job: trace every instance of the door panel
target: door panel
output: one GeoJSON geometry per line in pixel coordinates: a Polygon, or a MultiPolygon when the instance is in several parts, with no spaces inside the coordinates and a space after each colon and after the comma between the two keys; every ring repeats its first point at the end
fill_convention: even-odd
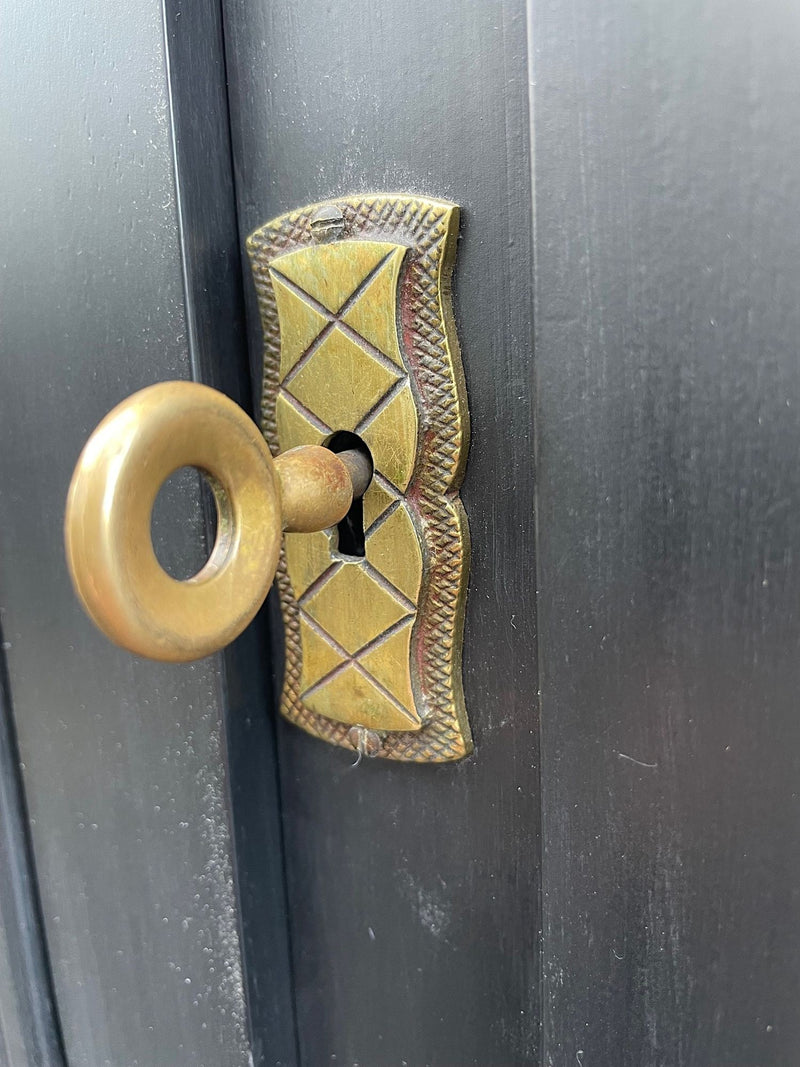
{"type": "Polygon", "coordinates": [[[544,840],[544,1060],[546,1064],[682,1065],[788,1065],[797,1062],[800,915],[798,658],[800,385],[798,285],[800,184],[797,163],[800,81],[796,60],[800,17],[790,2],[628,3],[582,0],[570,4],[532,3],[536,181],[536,328],[540,649],[542,665],[542,768],[544,840]]]}
{"type": "MultiPolygon", "coordinates": [[[[241,289],[230,164],[219,12],[213,4],[192,5],[192,12],[152,3],[71,5],[50,16],[13,3],[9,12],[14,62],[3,65],[3,99],[17,102],[4,114],[3,148],[15,164],[4,173],[2,385],[0,392],[0,605],[42,908],[67,1059],[71,1067],[126,1064],[247,1065],[251,1052],[243,978],[228,795],[224,770],[224,714],[232,708],[230,752],[242,753],[233,806],[251,805],[259,811],[238,851],[249,862],[242,886],[245,916],[259,912],[259,926],[245,924],[245,943],[259,947],[248,973],[256,1052],[269,1041],[273,1062],[294,1062],[274,763],[258,665],[264,650],[254,631],[226,655],[188,666],[155,665],[113,648],[83,615],[67,578],[62,537],[63,508],[72,467],[89,432],[111,406],[134,390],[157,380],[197,373],[235,394],[246,364],[237,325],[241,289]],[[258,776],[244,772],[258,758],[258,776]]],[[[186,481],[161,511],[158,539],[174,565],[203,559],[204,529],[197,481],[186,481]]]]}
{"type": "MultiPolygon", "coordinates": [[[[0,612],[47,949],[8,1011],[13,935],[37,921],[35,884],[0,908],[0,1056],[59,1057],[59,1024],[70,1065],[135,1064],[436,1065],[793,1065],[799,1037],[797,639],[800,400],[796,132],[800,118],[799,17],[789,4],[529,0],[397,0],[393,3],[148,0],[145,5],[80,7],[49,21],[11,5],[15,62],[3,69],[4,141],[15,165],[5,174],[0,409],[0,612]],[[463,670],[476,753],[457,765],[394,765],[323,745],[276,718],[282,636],[265,615],[225,653],[190,666],[149,665],[111,647],[81,614],[65,576],[61,515],[72,463],[92,426],[121,397],[159,378],[197,376],[249,406],[261,382],[261,329],[242,249],[246,234],[273,216],[319,198],[372,191],[416,192],[459,202],[463,212],[454,294],[474,433],[463,493],[473,544],[463,670]],[[47,1015],[48,963],[59,1021],[47,1015]]],[[[174,561],[202,558],[207,530],[198,486],[192,480],[165,506],[157,536],[174,561]]],[[[20,796],[3,792],[1,845],[25,860],[20,796]]],[[[0,784],[14,783],[12,748],[4,734],[0,784]]],[[[21,883],[9,864],[0,885],[21,883]]]]}
{"type": "MultiPolygon", "coordinates": [[[[470,398],[473,442],[462,496],[470,518],[473,552],[465,647],[466,700],[476,743],[474,756],[454,766],[391,766],[381,760],[353,765],[353,758],[281,723],[279,736],[289,901],[302,1063],[453,1065],[538,1062],[539,885],[531,343],[531,217],[524,11],[521,4],[329,3],[280,4],[233,0],[225,4],[225,26],[241,237],[280,212],[329,196],[369,191],[417,191],[462,204],[463,225],[455,276],[455,308],[470,398]]],[[[250,289],[250,348],[255,382],[260,382],[261,335],[250,289]]]]}

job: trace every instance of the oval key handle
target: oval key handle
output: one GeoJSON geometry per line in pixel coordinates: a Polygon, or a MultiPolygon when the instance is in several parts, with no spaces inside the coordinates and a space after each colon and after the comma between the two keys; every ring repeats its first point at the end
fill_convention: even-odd
{"type": "Polygon", "coordinates": [[[301,446],[273,459],[259,429],[240,407],[220,392],[195,382],[172,381],[149,386],[127,398],[104,418],[83,449],[70,484],[65,517],[66,556],[75,590],[92,620],[113,642],[137,654],[161,661],[183,662],[201,658],[225,646],[246,628],[266,597],[277,569],[282,531],[313,532],[333,527],[347,514],[354,496],[362,495],[373,473],[368,456],[354,450],[337,454],[321,446],[301,446]],[[186,465],[203,472],[215,496],[218,514],[216,540],[206,565],[190,579],[180,582],[166,573],[156,558],[151,539],[151,515],[158,491],[170,475],[186,465]]]}

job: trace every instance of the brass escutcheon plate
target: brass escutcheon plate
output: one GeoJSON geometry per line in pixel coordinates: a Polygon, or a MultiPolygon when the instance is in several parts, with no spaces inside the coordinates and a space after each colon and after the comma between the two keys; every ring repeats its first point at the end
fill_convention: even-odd
{"type": "Polygon", "coordinates": [[[462,691],[461,650],[469,555],[468,525],[458,494],[466,460],[469,424],[464,380],[451,306],[450,283],[456,248],[459,209],[451,203],[410,196],[370,195],[328,201],[285,214],[256,230],[247,241],[265,338],[261,426],[273,455],[304,444],[326,444],[338,430],[359,434],[371,451],[376,471],[363,499],[364,558],[341,555],[336,529],[316,534],[287,534],[277,574],[287,651],[281,711],[291,722],[330,742],[392,759],[419,762],[456,760],[470,753],[472,744],[462,691]]]}

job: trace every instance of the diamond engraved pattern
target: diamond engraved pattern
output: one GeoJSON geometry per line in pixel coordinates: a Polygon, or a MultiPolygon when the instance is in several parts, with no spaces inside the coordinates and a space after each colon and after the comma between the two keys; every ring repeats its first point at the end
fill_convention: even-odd
{"type": "Polygon", "coordinates": [[[329,332],[287,386],[285,379],[283,388],[305,407],[331,426],[358,424],[366,411],[370,411],[395,383],[400,376],[398,371],[384,367],[368,352],[348,336],[338,326],[329,332]],[[319,380],[336,384],[336,388],[320,393],[319,380]]]}
{"type": "Polygon", "coordinates": [[[398,271],[406,249],[386,242],[339,242],[327,246],[307,248],[271,260],[270,273],[282,334],[279,399],[283,416],[277,428],[281,452],[309,440],[309,428],[323,440],[332,430],[362,431],[371,425],[376,488],[367,494],[372,511],[372,496],[389,499],[367,533],[365,561],[344,560],[335,553],[330,535],[323,535],[327,544],[323,552],[319,541],[291,538],[286,547],[288,574],[299,609],[301,632],[300,698],[306,707],[333,720],[385,730],[417,730],[422,725],[410,682],[410,657],[398,658],[393,637],[398,624],[413,618],[422,577],[422,557],[417,535],[400,494],[414,466],[416,449],[416,410],[397,397],[407,386],[408,376],[399,354],[394,315],[398,271]],[[392,413],[399,402],[407,433],[398,435],[392,413]],[[386,537],[394,532],[391,552],[387,551],[386,537]]]}
{"type": "MultiPolygon", "coordinates": [[[[414,662],[413,697],[424,721],[420,730],[400,726],[383,737],[380,756],[401,760],[436,761],[457,759],[472,751],[461,686],[460,653],[468,556],[466,521],[458,496],[465,458],[468,420],[460,362],[449,299],[449,278],[458,226],[458,211],[453,205],[418,198],[369,196],[330,203],[344,214],[344,237],[375,244],[390,238],[407,248],[399,296],[399,330],[383,331],[361,313],[353,294],[324,300],[320,290],[309,294],[305,322],[315,325],[314,313],[326,319],[318,337],[306,345],[288,340],[295,375],[327,331],[338,329],[369,353],[376,349],[381,367],[401,370],[395,383],[362,422],[359,431],[374,451],[373,436],[384,443],[383,465],[364,499],[365,520],[373,535],[377,562],[381,562],[379,530],[399,507],[404,507],[425,547],[425,573],[417,594],[420,615],[403,617],[379,638],[361,647],[355,657],[336,642],[342,664],[330,674],[343,694],[353,680],[352,669],[363,671],[401,706],[407,706],[411,687],[404,689],[400,673],[385,673],[399,663],[414,662]],[[409,422],[403,407],[410,401],[419,417],[419,455],[409,465],[407,444],[400,439],[409,422]]],[[[319,204],[283,216],[255,232],[248,242],[265,339],[263,429],[274,452],[288,432],[300,443],[323,440],[332,427],[290,393],[289,367],[281,364],[281,340],[278,319],[279,300],[269,278],[278,257],[312,251],[311,221],[319,204]]],[[[324,630],[306,613],[299,590],[293,591],[285,555],[278,576],[286,633],[286,669],[283,714],[306,730],[337,744],[354,747],[347,725],[326,719],[322,703],[312,700],[320,683],[303,681],[303,651],[312,626],[315,641],[324,630]]],[[[335,575],[325,571],[310,580],[307,601],[335,575]]],[[[379,270],[366,278],[365,287],[386,285],[379,270]]],[[[383,590],[393,588],[388,575],[375,570],[374,577],[383,590]]]]}
{"type": "MultiPolygon", "coordinates": [[[[409,605],[400,600],[393,592],[374,581],[366,567],[359,563],[346,563],[336,568],[334,574],[307,600],[301,597],[303,611],[321,626],[327,633],[335,636],[348,653],[353,655],[384,634],[387,630],[409,614],[409,605]],[[348,612],[342,608],[350,602],[359,603],[369,599],[370,612],[348,612]]],[[[413,613],[413,603],[410,608],[413,613]]]]}

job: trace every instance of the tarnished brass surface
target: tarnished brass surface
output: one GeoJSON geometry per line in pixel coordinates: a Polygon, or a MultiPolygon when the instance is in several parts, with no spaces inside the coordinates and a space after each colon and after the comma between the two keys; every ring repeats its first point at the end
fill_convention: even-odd
{"type": "Polygon", "coordinates": [[[76,590],[92,620],[116,643],[150,659],[180,662],[200,658],[232,641],[251,621],[271,586],[278,561],[282,528],[319,530],[336,523],[348,512],[354,492],[348,465],[337,455],[321,447],[299,448],[273,461],[259,428],[238,406],[221,393],[200,384],[180,381],[157,384],[128,397],[101,422],[81,454],[69,490],[65,522],[67,560],[76,590]],[[213,489],[218,511],[217,538],[208,561],[197,575],[183,582],[170,577],[156,560],[151,541],[151,515],[157,493],[168,476],[185,465],[201,469],[213,489]]]}
{"type": "Polygon", "coordinates": [[[340,457],[327,449],[319,446],[301,446],[285,452],[276,458],[275,465],[280,483],[281,507],[283,530],[302,533],[314,532],[335,525],[347,512],[353,500],[353,484],[349,469],[340,457]]]}
{"type": "Polygon", "coordinates": [[[248,242],[265,337],[263,429],[273,451],[327,442],[337,430],[357,433],[371,450],[375,473],[364,495],[365,558],[344,557],[339,551],[336,530],[304,536],[287,534],[278,576],[286,635],[286,671],[282,705],[285,716],[313,734],[369,754],[404,760],[435,761],[461,758],[472,749],[461,684],[461,646],[468,563],[468,532],[458,493],[466,457],[468,422],[465,391],[450,303],[450,280],[458,228],[457,206],[419,198],[365,196],[327,202],[284,215],[254,232],[248,242]]]}
{"type": "Polygon", "coordinates": [[[183,661],[200,658],[230,642],[252,619],[270,587],[278,557],[281,527],[280,496],[272,459],[256,426],[238,406],[218,392],[194,382],[168,382],[149,387],[127,398],[101,422],[81,454],[69,491],[65,527],[67,557],[75,588],[90,616],[114,642],[141,655],[160,660],[183,661]],[[218,506],[218,534],[210,558],[199,573],[187,581],[176,581],[163,570],[153,552],[150,524],[153,505],[161,485],[176,470],[189,464],[206,473],[218,506]]]}

